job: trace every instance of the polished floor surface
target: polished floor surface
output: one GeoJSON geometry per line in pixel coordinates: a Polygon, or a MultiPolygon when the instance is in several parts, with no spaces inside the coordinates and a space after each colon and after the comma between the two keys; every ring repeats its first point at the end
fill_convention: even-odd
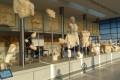
{"type": "Polygon", "coordinates": [[[76,75],[78,76],[72,76],[72,74],[69,80],[120,80],[120,60],[118,61],[114,61],[114,62],[103,66],[99,68],[96,68],[92,70],[85,72],[87,73],[76,75]]]}

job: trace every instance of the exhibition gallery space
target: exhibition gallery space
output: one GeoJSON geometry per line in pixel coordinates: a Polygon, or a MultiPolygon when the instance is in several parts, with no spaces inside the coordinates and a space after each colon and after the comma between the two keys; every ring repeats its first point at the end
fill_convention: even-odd
{"type": "Polygon", "coordinates": [[[120,22],[120,13],[119,6],[120,0],[0,0],[0,80],[120,80],[120,22]]]}

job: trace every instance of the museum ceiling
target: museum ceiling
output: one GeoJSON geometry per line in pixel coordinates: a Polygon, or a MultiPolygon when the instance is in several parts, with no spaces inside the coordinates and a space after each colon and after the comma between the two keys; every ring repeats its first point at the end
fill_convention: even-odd
{"type": "MultiPolygon", "coordinates": [[[[64,8],[65,6],[65,16],[74,16],[78,18],[81,18],[82,20],[82,15],[86,13],[89,16],[87,16],[89,20],[94,20],[99,17],[101,18],[99,19],[105,19],[109,18],[118,17],[120,16],[120,9],[119,11],[120,4],[119,6],[120,0],[30,0],[35,4],[35,8],[41,10],[45,10],[46,8],[50,8],[54,10],[59,14],[59,7],[63,6],[64,8]]],[[[1,1],[5,1],[9,3],[12,3],[13,0],[0,0],[1,1]]]]}

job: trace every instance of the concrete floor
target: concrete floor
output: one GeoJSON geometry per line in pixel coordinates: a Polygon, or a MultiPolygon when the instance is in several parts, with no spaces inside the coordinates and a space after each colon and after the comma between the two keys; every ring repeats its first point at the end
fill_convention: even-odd
{"type": "Polygon", "coordinates": [[[82,74],[72,77],[72,76],[71,74],[71,79],[66,79],[69,80],[120,80],[120,60],[118,61],[116,61],[110,64],[108,64],[99,68],[95,68],[95,70],[92,70],[88,71],[84,74],[82,74]]]}

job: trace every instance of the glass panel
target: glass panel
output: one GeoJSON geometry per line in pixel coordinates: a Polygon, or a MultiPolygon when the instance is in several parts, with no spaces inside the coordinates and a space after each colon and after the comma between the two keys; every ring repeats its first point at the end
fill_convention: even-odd
{"type": "Polygon", "coordinates": [[[103,29],[105,30],[100,30],[100,34],[106,34],[110,33],[110,29],[103,29]]]}
{"type": "Polygon", "coordinates": [[[117,25],[120,29],[120,22],[118,22],[117,25]]]}
{"type": "Polygon", "coordinates": [[[120,33],[120,28],[118,28],[118,33],[120,33]]]}
{"type": "Polygon", "coordinates": [[[113,23],[117,21],[116,20],[118,19],[115,18],[111,19],[112,24],[113,23]]]}
{"type": "Polygon", "coordinates": [[[104,25],[100,25],[100,29],[109,29],[110,28],[110,24],[102,24],[104,25]]]}
{"type": "Polygon", "coordinates": [[[113,28],[112,30],[111,28],[111,33],[117,33],[117,28],[113,28]]]}
{"type": "Polygon", "coordinates": [[[117,39],[112,39],[112,42],[115,43],[117,42],[117,39]]]}
{"type": "Polygon", "coordinates": [[[107,35],[101,35],[101,39],[103,40],[107,40],[105,39],[110,40],[110,34],[105,34],[107,35]]]}
{"type": "Polygon", "coordinates": [[[120,17],[116,19],[118,20],[116,21],[120,21],[120,17]]]}
{"type": "Polygon", "coordinates": [[[117,39],[117,34],[111,34],[111,39],[117,39]]]}
{"type": "Polygon", "coordinates": [[[120,39],[120,33],[118,33],[118,39],[120,39]]]}
{"type": "Polygon", "coordinates": [[[93,38],[92,36],[92,40],[95,40],[96,39],[95,35],[93,38]]]}
{"type": "Polygon", "coordinates": [[[117,27],[116,23],[111,23],[111,28],[116,28],[117,27]]]}
{"type": "Polygon", "coordinates": [[[110,20],[104,20],[100,21],[100,24],[109,24],[110,22],[110,20]]]}

